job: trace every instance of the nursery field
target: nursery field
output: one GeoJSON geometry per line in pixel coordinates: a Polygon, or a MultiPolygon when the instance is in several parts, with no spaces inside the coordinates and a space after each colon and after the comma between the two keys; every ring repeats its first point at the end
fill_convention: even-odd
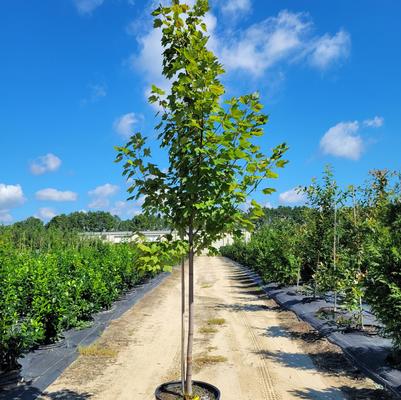
{"type": "Polygon", "coordinates": [[[165,242],[149,244],[110,244],[95,240],[84,240],[75,234],[68,234],[55,230],[44,230],[39,233],[25,229],[20,231],[16,228],[4,228],[0,236],[0,371],[6,372],[18,368],[17,360],[23,353],[43,344],[49,344],[58,340],[63,331],[75,327],[80,328],[90,325],[92,316],[96,312],[106,309],[127,290],[177,262],[180,250],[179,243],[165,242]]]}
{"type": "Polygon", "coordinates": [[[343,189],[338,187],[331,170],[328,166],[320,181],[314,180],[310,186],[299,190],[306,194],[308,206],[284,216],[274,218],[268,222],[262,221],[260,227],[249,242],[238,241],[221,249],[222,254],[255,270],[266,283],[274,282],[280,285],[298,285],[302,282],[302,291],[307,292],[315,299],[321,296],[329,295],[333,297],[333,307],[325,312],[327,317],[352,329],[366,330],[370,328],[363,318],[364,304],[368,304],[378,320],[383,324],[383,333],[394,341],[394,364],[401,363],[401,238],[400,231],[401,221],[400,206],[401,202],[400,177],[398,173],[382,170],[371,171],[370,177],[364,186],[358,188],[353,186],[343,189]]]}
{"type": "Polygon", "coordinates": [[[7,111],[1,119],[3,155],[0,159],[3,175],[0,181],[0,400],[342,400],[378,400],[401,399],[401,175],[396,148],[401,147],[401,122],[395,94],[400,92],[398,75],[400,60],[390,50],[401,47],[400,35],[394,35],[401,3],[373,5],[360,1],[346,8],[332,1],[326,8],[319,2],[267,2],[252,0],[187,0],[133,1],[76,0],[64,2],[35,2],[45,9],[18,6],[19,2],[3,2],[6,68],[2,76],[7,111]],[[21,63],[20,54],[29,54],[30,68],[21,63]]]}
{"type": "MultiPolygon", "coordinates": [[[[195,298],[194,377],[217,385],[226,399],[272,400],[306,398],[355,399],[388,399],[392,397],[347,360],[340,348],[330,343],[328,332],[359,334],[375,345],[375,336],[391,343],[380,361],[388,373],[383,382],[389,377],[396,393],[400,360],[401,303],[400,258],[399,175],[385,171],[373,171],[365,187],[342,190],[337,186],[329,167],[321,179],[302,189],[309,203],[305,207],[269,210],[256,221],[256,229],[249,241],[239,240],[219,250],[224,257],[195,257],[195,298]],[[253,269],[267,286],[273,283],[286,296],[292,294],[289,304],[306,303],[316,308],[314,315],[328,331],[321,334],[274,301],[252,278],[249,272],[228,258],[253,269]]],[[[83,238],[75,233],[53,227],[15,226],[2,228],[0,232],[0,369],[2,373],[18,369],[18,358],[28,351],[57,342],[69,328],[81,329],[90,326],[94,314],[110,308],[126,291],[178,263],[188,249],[183,242],[170,240],[114,244],[83,238]]],[[[162,382],[179,379],[180,369],[180,271],[177,267],[172,274],[121,317],[113,321],[96,342],[78,348],[78,358],[43,394],[42,399],[66,398],[81,399],[153,399],[154,389],[162,382]]]]}
{"type": "MultiPolygon", "coordinates": [[[[314,333],[292,313],[281,310],[258,289],[242,270],[226,259],[219,257],[197,257],[196,262],[196,306],[197,310],[195,339],[196,347],[194,355],[196,379],[204,380],[216,385],[221,389],[223,399],[259,400],[326,398],[331,399],[388,399],[387,395],[348,364],[338,349],[314,333]]],[[[180,322],[179,308],[180,274],[178,270],[174,270],[172,275],[160,286],[148,294],[133,308],[110,326],[93,346],[81,350],[80,356],[47,391],[43,399],[65,398],[80,399],[116,399],[151,400],[156,386],[161,382],[180,377],[180,332],[176,329],[180,322]]]]}
{"type": "Polygon", "coordinates": [[[360,187],[350,186],[344,190],[337,185],[331,168],[327,167],[321,180],[314,179],[310,186],[298,189],[305,197],[308,205],[294,209],[277,210],[270,212],[260,219],[259,226],[250,241],[238,240],[234,244],[221,248],[222,254],[254,270],[276,295],[282,299],[279,304],[287,303],[288,307],[326,335],[332,334],[332,340],[344,348],[353,348],[354,357],[364,357],[360,364],[380,383],[392,388],[400,396],[401,368],[401,240],[400,232],[401,208],[400,173],[383,170],[372,170],[366,184],[360,187]],[[286,298],[290,294],[293,298],[286,298]]]}

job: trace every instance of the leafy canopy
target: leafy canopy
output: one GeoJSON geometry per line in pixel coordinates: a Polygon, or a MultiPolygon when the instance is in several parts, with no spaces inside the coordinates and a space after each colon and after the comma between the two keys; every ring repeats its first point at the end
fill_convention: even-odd
{"type": "MultiPolygon", "coordinates": [[[[222,100],[225,90],[218,77],[225,71],[214,54],[207,47],[208,38],[203,17],[208,10],[208,0],[198,0],[193,8],[174,0],[169,8],[161,6],[154,11],[154,28],[162,28],[163,64],[163,74],[172,85],[168,93],[153,85],[149,101],[158,105],[160,120],[156,127],[161,148],[167,149],[169,164],[165,171],[152,161],[150,148],[146,144],[148,139],[138,132],[134,134],[125,146],[117,147],[117,162],[124,161],[124,175],[133,182],[128,190],[133,200],[145,195],[143,207],[148,213],[162,213],[169,221],[172,227],[182,234],[192,232],[194,248],[198,250],[209,246],[217,238],[226,232],[239,233],[239,228],[252,229],[254,220],[264,214],[260,206],[252,200],[252,214],[245,216],[239,208],[265,179],[278,177],[273,167],[283,167],[287,162],[281,158],[288,147],[284,144],[275,147],[270,155],[265,155],[252,139],[263,135],[263,127],[268,121],[257,93],[222,100]]],[[[267,195],[275,190],[267,187],[262,191],[267,195]]]]}

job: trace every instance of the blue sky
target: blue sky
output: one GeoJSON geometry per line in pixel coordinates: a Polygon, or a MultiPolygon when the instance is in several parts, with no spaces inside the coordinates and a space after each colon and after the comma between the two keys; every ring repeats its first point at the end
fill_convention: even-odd
{"type": "MultiPolygon", "coordinates": [[[[153,131],[155,110],[147,104],[146,95],[151,83],[166,85],[160,75],[160,56],[159,33],[153,31],[150,16],[153,1],[125,0],[46,0],[40,1],[8,0],[0,3],[0,86],[1,90],[0,105],[0,223],[9,223],[34,215],[46,220],[57,214],[80,210],[109,210],[124,219],[131,217],[140,210],[140,203],[126,203],[126,185],[121,173],[121,165],[114,164],[114,145],[122,144],[130,132],[140,130],[150,137],[156,160],[165,159],[158,149],[153,131]]],[[[362,183],[371,168],[399,169],[399,155],[401,147],[401,51],[401,1],[339,0],[332,2],[305,0],[210,0],[212,8],[206,20],[211,37],[209,45],[223,63],[227,72],[223,78],[229,96],[259,90],[270,120],[261,143],[266,151],[284,140],[291,147],[287,155],[290,162],[273,184],[278,193],[268,197],[256,196],[264,205],[297,204],[301,199],[291,190],[298,185],[308,183],[313,176],[319,175],[326,163],[332,163],[340,184],[362,183]]]]}

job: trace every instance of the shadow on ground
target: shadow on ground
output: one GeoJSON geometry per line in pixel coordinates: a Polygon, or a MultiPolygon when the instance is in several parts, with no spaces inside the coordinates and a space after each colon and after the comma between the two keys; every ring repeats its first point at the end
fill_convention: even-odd
{"type": "Polygon", "coordinates": [[[329,388],[325,390],[318,390],[309,388],[302,390],[295,390],[291,392],[296,398],[308,400],[326,400],[343,399],[345,394],[348,400],[391,400],[393,397],[386,392],[380,389],[371,389],[353,388],[344,386],[339,388],[329,388]]]}
{"type": "Polygon", "coordinates": [[[329,374],[331,376],[352,376],[356,378],[360,377],[360,372],[356,370],[352,372],[344,362],[345,362],[343,354],[339,352],[331,351],[304,353],[271,352],[263,350],[256,353],[262,357],[276,362],[277,362],[285,366],[306,370],[318,370],[323,373],[329,374]]]}
{"type": "Polygon", "coordinates": [[[63,390],[51,392],[42,392],[38,387],[28,382],[24,382],[23,378],[21,377],[20,370],[16,370],[3,374],[0,380],[0,400],[32,400],[36,399],[57,400],[83,400],[88,399],[92,396],[87,393],[79,393],[69,390],[63,390]]]}
{"type": "Polygon", "coordinates": [[[27,385],[20,385],[17,387],[10,390],[0,390],[0,400],[32,400],[36,399],[57,400],[81,400],[90,399],[91,395],[87,393],[79,393],[69,390],[63,390],[57,391],[50,393],[45,392],[43,393],[38,389],[33,386],[27,385]]]}
{"type": "Polygon", "coordinates": [[[268,311],[272,309],[268,306],[267,305],[249,304],[244,304],[236,303],[234,304],[217,304],[214,308],[218,310],[218,309],[222,310],[222,309],[235,312],[244,311],[250,312],[263,311],[268,311]]]}
{"type": "Polygon", "coordinates": [[[46,392],[43,394],[44,398],[54,400],[83,400],[91,398],[91,394],[85,393],[77,393],[73,391],[69,390],[61,390],[56,392],[48,393],[46,392]]]}

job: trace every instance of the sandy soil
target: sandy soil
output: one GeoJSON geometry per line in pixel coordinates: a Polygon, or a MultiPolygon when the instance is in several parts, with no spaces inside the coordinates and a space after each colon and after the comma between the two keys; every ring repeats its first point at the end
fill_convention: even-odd
{"type": "MultiPolygon", "coordinates": [[[[369,380],[362,377],[344,358],[338,349],[319,336],[289,312],[282,311],[272,300],[267,298],[232,262],[220,257],[199,257],[196,261],[196,317],[195,358],[196,368],[195,379],[204,380],[220,388],[223,400],[350,399],[390,399],[369,380]]],[[[180,273],[176,269],[163,284],[148,294],[133,308],[111,324],[94,346],[82,350],[81,355],[48,390],[42,399],[153,400],[155,387],[162,382],[179,378],[180,340],[180,273]]]]}

